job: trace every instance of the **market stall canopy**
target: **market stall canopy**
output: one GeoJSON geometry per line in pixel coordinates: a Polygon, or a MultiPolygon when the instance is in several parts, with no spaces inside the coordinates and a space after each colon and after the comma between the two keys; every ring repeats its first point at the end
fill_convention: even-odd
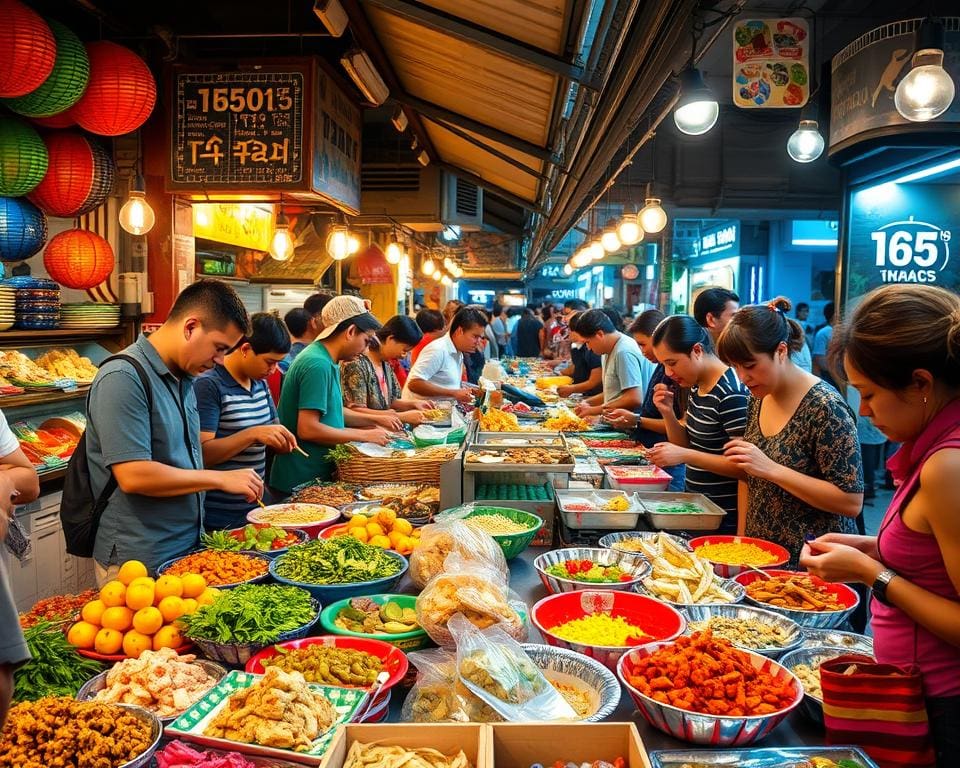
{"type": "Polygon", "coordinates": [[[584,71],[575,58],[589,4],[578,0],[432,0],[423,3],[404,0],[361,0],[346,4],[359,40],[381,70],[393,97],[430,140],[426,150],[432,162],[528,208],[538,210],[548,163],[553,159],[551,144],[569,83],[579,81],[584,71]]]}

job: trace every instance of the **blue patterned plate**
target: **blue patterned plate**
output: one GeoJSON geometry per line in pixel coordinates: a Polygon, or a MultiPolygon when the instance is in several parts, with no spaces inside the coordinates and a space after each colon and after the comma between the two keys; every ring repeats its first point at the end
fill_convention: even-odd
{"type": "Polygon", "coordinates": [[[164,730],[167,735],[175,735],[185,740],[208,747],[230,750],[244,754],[290,760],[311,765],[320,765],[338,726],[351,721],[367,700],[368,692],[362,689],[352,689],[310,684],[311,689],[327,698],[337,711],[338,717],[328,730],[315,740],[309,751],[301,752],[235,741],[203,735],[205,729],[222,708],[226,706],[230,695],[251,686],[264,676],[233,670],[201,699],[164,730]]]}

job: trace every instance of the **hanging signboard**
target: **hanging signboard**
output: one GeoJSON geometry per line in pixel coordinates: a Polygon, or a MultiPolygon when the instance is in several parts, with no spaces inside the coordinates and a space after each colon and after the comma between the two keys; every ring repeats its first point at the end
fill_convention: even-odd
{"type": "Polygon", "coordinates": [[[874,288],[891,283],[919,283],[937,285],[953,291],[960,289],[960,260],[952,251],[952,233],[960,231],[960,184],[898,184],[888,183],[854,192],[851,196],[849,233],[845,272],[845,296],[848,308],[852,306],[865,294],[874,288]]]}
{"type": "MultiPolygon", "coordinates": [[[[866,33],[849,44],[831,60],[831,99],[829,149],[831,154],[863,140],[890,133],[960,131],[960,99],[956,99],[945,113],[930,123],[914,123],[903,118],[895,108],[894,97],[898,83],[909,71],[915,45],[915,35],[921,19],[912,19],[884,25],[866,33]]],[[[956,82],[960,75],[960,17],[942,18],[945,30],[945,50],[944,67],[956,82]]]]}
{"type": "Polygon", "coordinates": [[[806,20],[801,18],[782,18],[778,19],[738,19],[733,26],[733,101],[736,106],[747,109],[768,108],[795,108],[804,106],[809,98],[810,67],[809,62],[809,28],[806,20]]]}
{"type": "Polygon", "coordinates": [[[225,195],[248,194],[277,197],[282,193],[301,200],[324,200],[353,215],[360,210],[360,152],[362,121],[360,110],[315,59],[297,59],[275,64],[243,63],[229,68],[177,67],[172,72],[171,160],[167,191],[193,193],[214,200],[225,195]]]}

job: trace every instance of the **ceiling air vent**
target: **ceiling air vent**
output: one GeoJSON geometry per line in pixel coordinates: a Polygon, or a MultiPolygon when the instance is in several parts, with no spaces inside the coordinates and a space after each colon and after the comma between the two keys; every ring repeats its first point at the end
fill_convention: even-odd
{"type": "Polygon", "coordinates": [[[442,221],[446,225],[457,225],[466,230],[479,230],[482,225],[483,201],[483,191],[479,187],[452,174],[443,173],[442,221]]]}
{"type": "Polygon", "coordinates": [[[361,168],[361,192],[418,192],[420,187],[420,166],[370,165],[363,164],[361,168]]]}

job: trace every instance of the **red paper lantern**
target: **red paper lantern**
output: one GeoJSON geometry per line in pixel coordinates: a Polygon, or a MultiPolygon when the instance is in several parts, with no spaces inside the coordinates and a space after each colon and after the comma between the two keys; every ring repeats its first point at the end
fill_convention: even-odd
{"type": "Polygon", "coordinates": [[[137,55],[125,47],[106,41],[86,43],[90,66],[89,82],[83,95],[69,112],[78,125],[86,130],[99,135],[115,136],[135,131],[148,119],[156,103],[156,84],[147,64],[137,55]]]}
{"type": "Polygon", "coordinates": [[[115,169],[111,156],[97,142],[75,131],[59,131],[43,136],[48,152],[48,169],[43,179],[27,197],[50,216],[70,218],[85,214],[102,205],[114,187],[115,169]]]}
{"type": "Polygon", "coordinates": [[[34,117],[29,119],[34,123],[42,127],[56,129],[67,128],[76,124],[68,110],[59,114],[48,117],[34,117]]]}
{"type": "Polygon", "coordinates": [[[394,283],[392,270],[381,249],[376,244],[372,244],[357,257],[357,267],[362,283],[366,285],[375,284],[390,284],[394,283]]]}
{"type": "Polygon", "coordinates": [[[0,97],[9,98],[22,96],[38,88],[50,75],[56,59],[56,41],[50,28],[40,16],[18,0],[0,0],[0,97]]]}
{"type": "Polygon", "coordinates": [[[51,278],[66,287],[77,289],[88,289],[98,286],[106,280],[113,270],[115,261],[112,248],[106,240],[93,232],[81,229],[73,229],[62,232],[51,239],[43,255],[45,269],[51,278]]]}

